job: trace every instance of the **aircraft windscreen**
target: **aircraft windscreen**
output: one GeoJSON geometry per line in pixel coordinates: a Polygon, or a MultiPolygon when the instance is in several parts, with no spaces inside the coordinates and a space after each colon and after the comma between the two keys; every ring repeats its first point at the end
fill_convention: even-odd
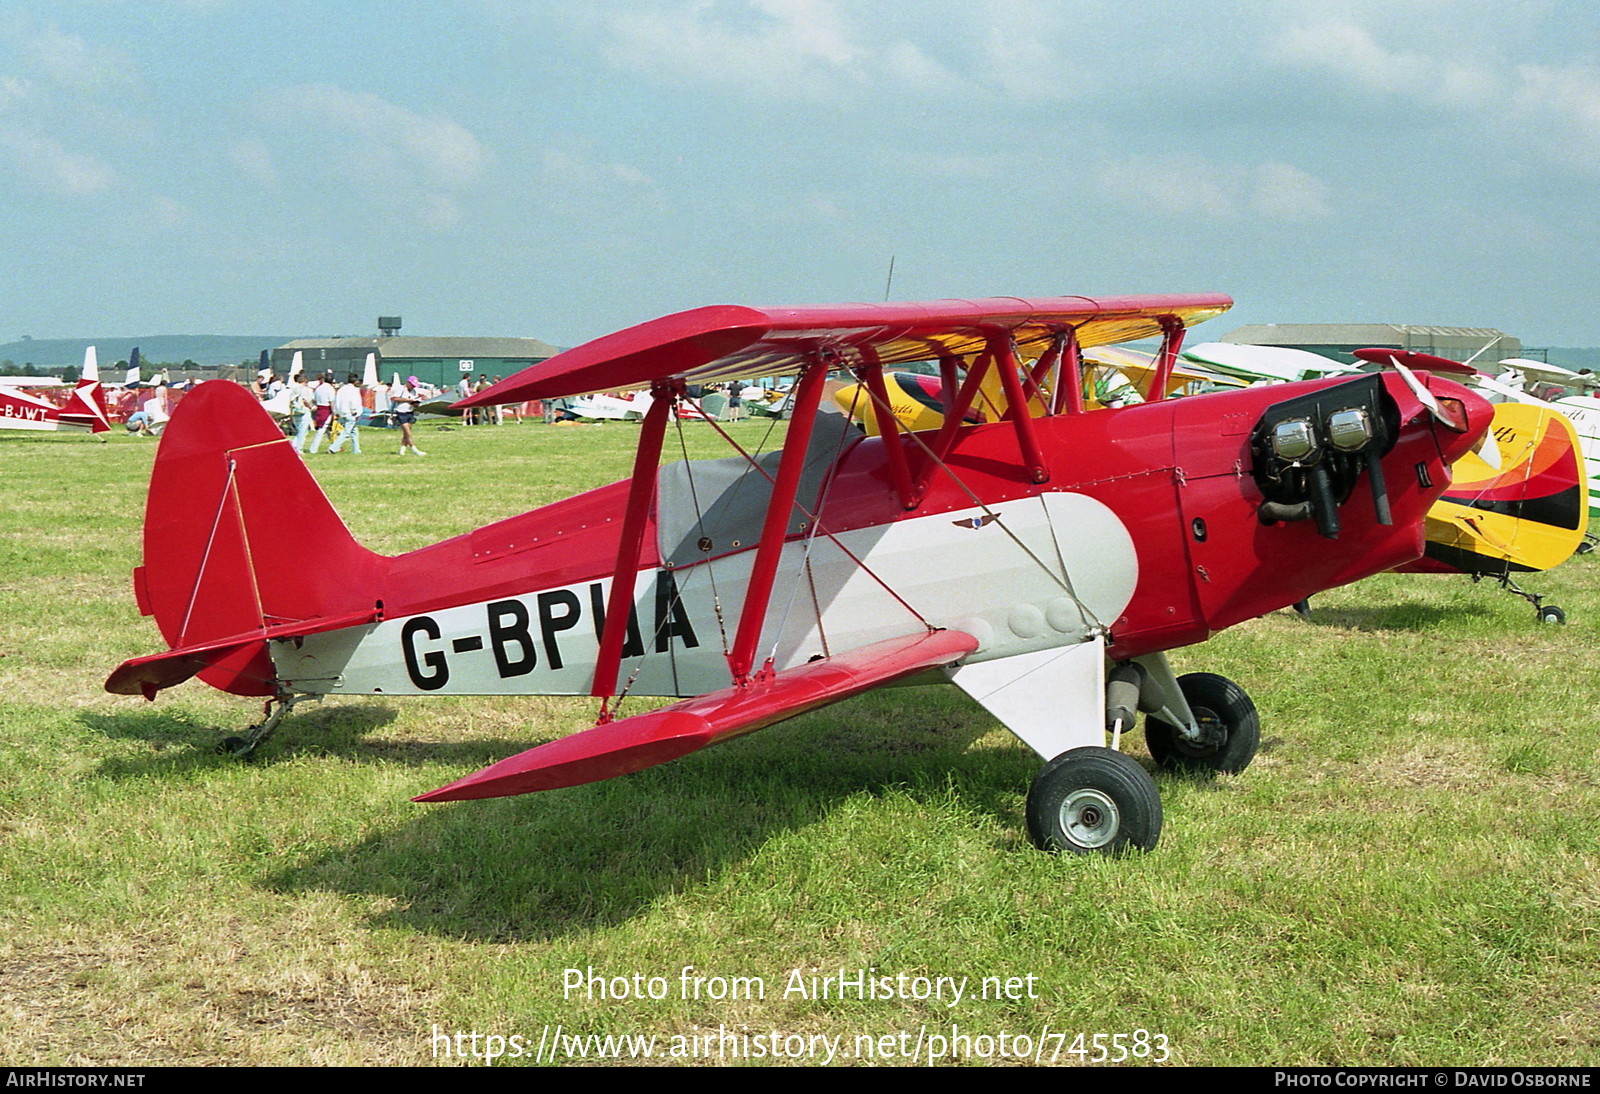
{"type": "MultiPolygon", "coordinates": [[[[742,455],[711,460],[679,461],[660,468],[657,491],[657,528],[659,554],[668,567],[687,566],[730,551],[754,546],[758,540],[772,490],[782,452],[776,449],[754,458],[766,474],[759,473],[742,455]]],[[[787,535],[800,531],[808,518],[800,505],[813,508],[827,474],[848,445],[861,434],[841,411],[825,405],[818,410],[807,447],[794,509],[787,524],[787,535]]]]}

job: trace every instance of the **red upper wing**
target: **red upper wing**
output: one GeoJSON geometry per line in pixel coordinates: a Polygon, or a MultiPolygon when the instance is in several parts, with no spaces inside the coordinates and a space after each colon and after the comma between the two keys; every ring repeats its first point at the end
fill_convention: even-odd
{"type": "Polygon", "coordinates": [[[1021,347],[1042,344],[1068,325],[1077,330],[1080,346],[1101,345],[1161,335],[1164,320],[1190,325],[1225,311],[1233,301],[1220,293],[1122,297],[1003,298],[909,303],[821,305],[780,308],[713,306],[670,315],[596,339],[524,370],[455,405],[467,407],[637,387],[672,378],[697,383],[797,372],[820,350],[839,354],[839,367],[862,364],[862,350],[870,348],[884,367],[946,355],[965,355],[982,349],[989,334],[1006,330],[1021,347]]]}

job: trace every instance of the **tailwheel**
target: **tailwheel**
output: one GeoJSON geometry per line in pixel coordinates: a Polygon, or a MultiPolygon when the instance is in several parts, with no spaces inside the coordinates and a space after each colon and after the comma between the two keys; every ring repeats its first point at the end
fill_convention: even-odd
{"type": "Polygon", "coordinates": [[[1040,848],[1051,852],[1116,854],[1154,848],[1163,822],[1159,796],[1152,777],[1132,758],[1108,748],[1089,746],[1069,750],[1048,763],[1034,779],[1027,796],[1026,813],[1030,838],[1040,848]]]}
{"type": "Polygon", "coordinates": [[[256,748],[271,735],[283,718],[297,702],[316,696],[283,692],[265,703],[263,710],[264,720],[257,725],[250,727],[243,736],[229,736],[217,744],[217,752],[243,759],[250,757],[256,748]]]}
{"type": "Polygon", "coordinates": [[[1212,673],[1191,673],[1178,678],[1178,685],[1196,721],[1194,728],[1176,726],[1154,716],[1146,718],[1146,741],[1152,756],[1162,768],[1238,774],[1248,766],[1259,748],[1260,730],[1256,708],[1244,690],[1231,680],[1212,673]]]}
{"type": "Polygon", "coordinates": [[[1564,612],[1560,607],[1544,604],[1542,595],[1524,590],[1516,584],[1509,571],[1499,577],[1502,587],[1529,602],[1534,607],[1536,623],[1564,625],[1567,619],[1564,612]]]}

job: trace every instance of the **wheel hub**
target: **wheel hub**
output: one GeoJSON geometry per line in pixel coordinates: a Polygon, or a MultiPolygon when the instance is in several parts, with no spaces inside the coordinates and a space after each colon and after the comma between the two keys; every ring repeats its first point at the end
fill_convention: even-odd
{"type": "Polygon", "coordinates": [[[1115,802],[1104,792],[1089,787],[1071,792],[1063,801],[1060,808],[1061,830],[1074,845],[1086,849],[1097,849],[1107,846],[1115,839],[1120,828],[1120,812],[1115,802]]]}
{"type": "Polygon", "coordinates": [[[1193,706],[1192,711],[1198,732],[1197,736],[1190,737],[1185,729],[1180,729],[1176,743],[1184,753],[1193,757],[1200,757],[1216,751],[1227,743],[1227,728],[1215,712],[1205,707],[1193,706]]]}

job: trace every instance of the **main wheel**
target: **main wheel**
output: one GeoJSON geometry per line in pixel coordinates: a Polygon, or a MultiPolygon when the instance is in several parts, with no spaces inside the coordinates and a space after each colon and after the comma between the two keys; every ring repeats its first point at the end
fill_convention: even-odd
{"type": "Polygon", "coordinates": [[[1564,612],[1560,607],[1552,605],[1544,605],[1539,608],[1536,614],[1537,622],[1562,625],[1567,621],[1564,612]]]}
{"type": "Polygon", "coordinates": [[[1177,727],[1153,716],[1146,718],[1146,741],[1152,756],[1162,768],[1197,770],[1235,774],[1244,770],[1251,762],[1259,746],[1260,730],[1256,708],[1244,690],[1227,678],[1212,673],[1190,673],[1179,678],[1178,684],[1200,727],[1203,740],[1198,742],[1184,738],[1177,727]]]}
{"type": "Polygon", "coordinates": [[[1089,746],[1070,750],[1048,763],[1034,779],[1027,796],[1026,813],[1030,838],[1039,848],[1053,852],[1118,854],[1132,849],[1149,850],[1156,845],[1163,820],[1158,792],[1148,772],[1130,757],[1104,747],[1089,746]]]}

